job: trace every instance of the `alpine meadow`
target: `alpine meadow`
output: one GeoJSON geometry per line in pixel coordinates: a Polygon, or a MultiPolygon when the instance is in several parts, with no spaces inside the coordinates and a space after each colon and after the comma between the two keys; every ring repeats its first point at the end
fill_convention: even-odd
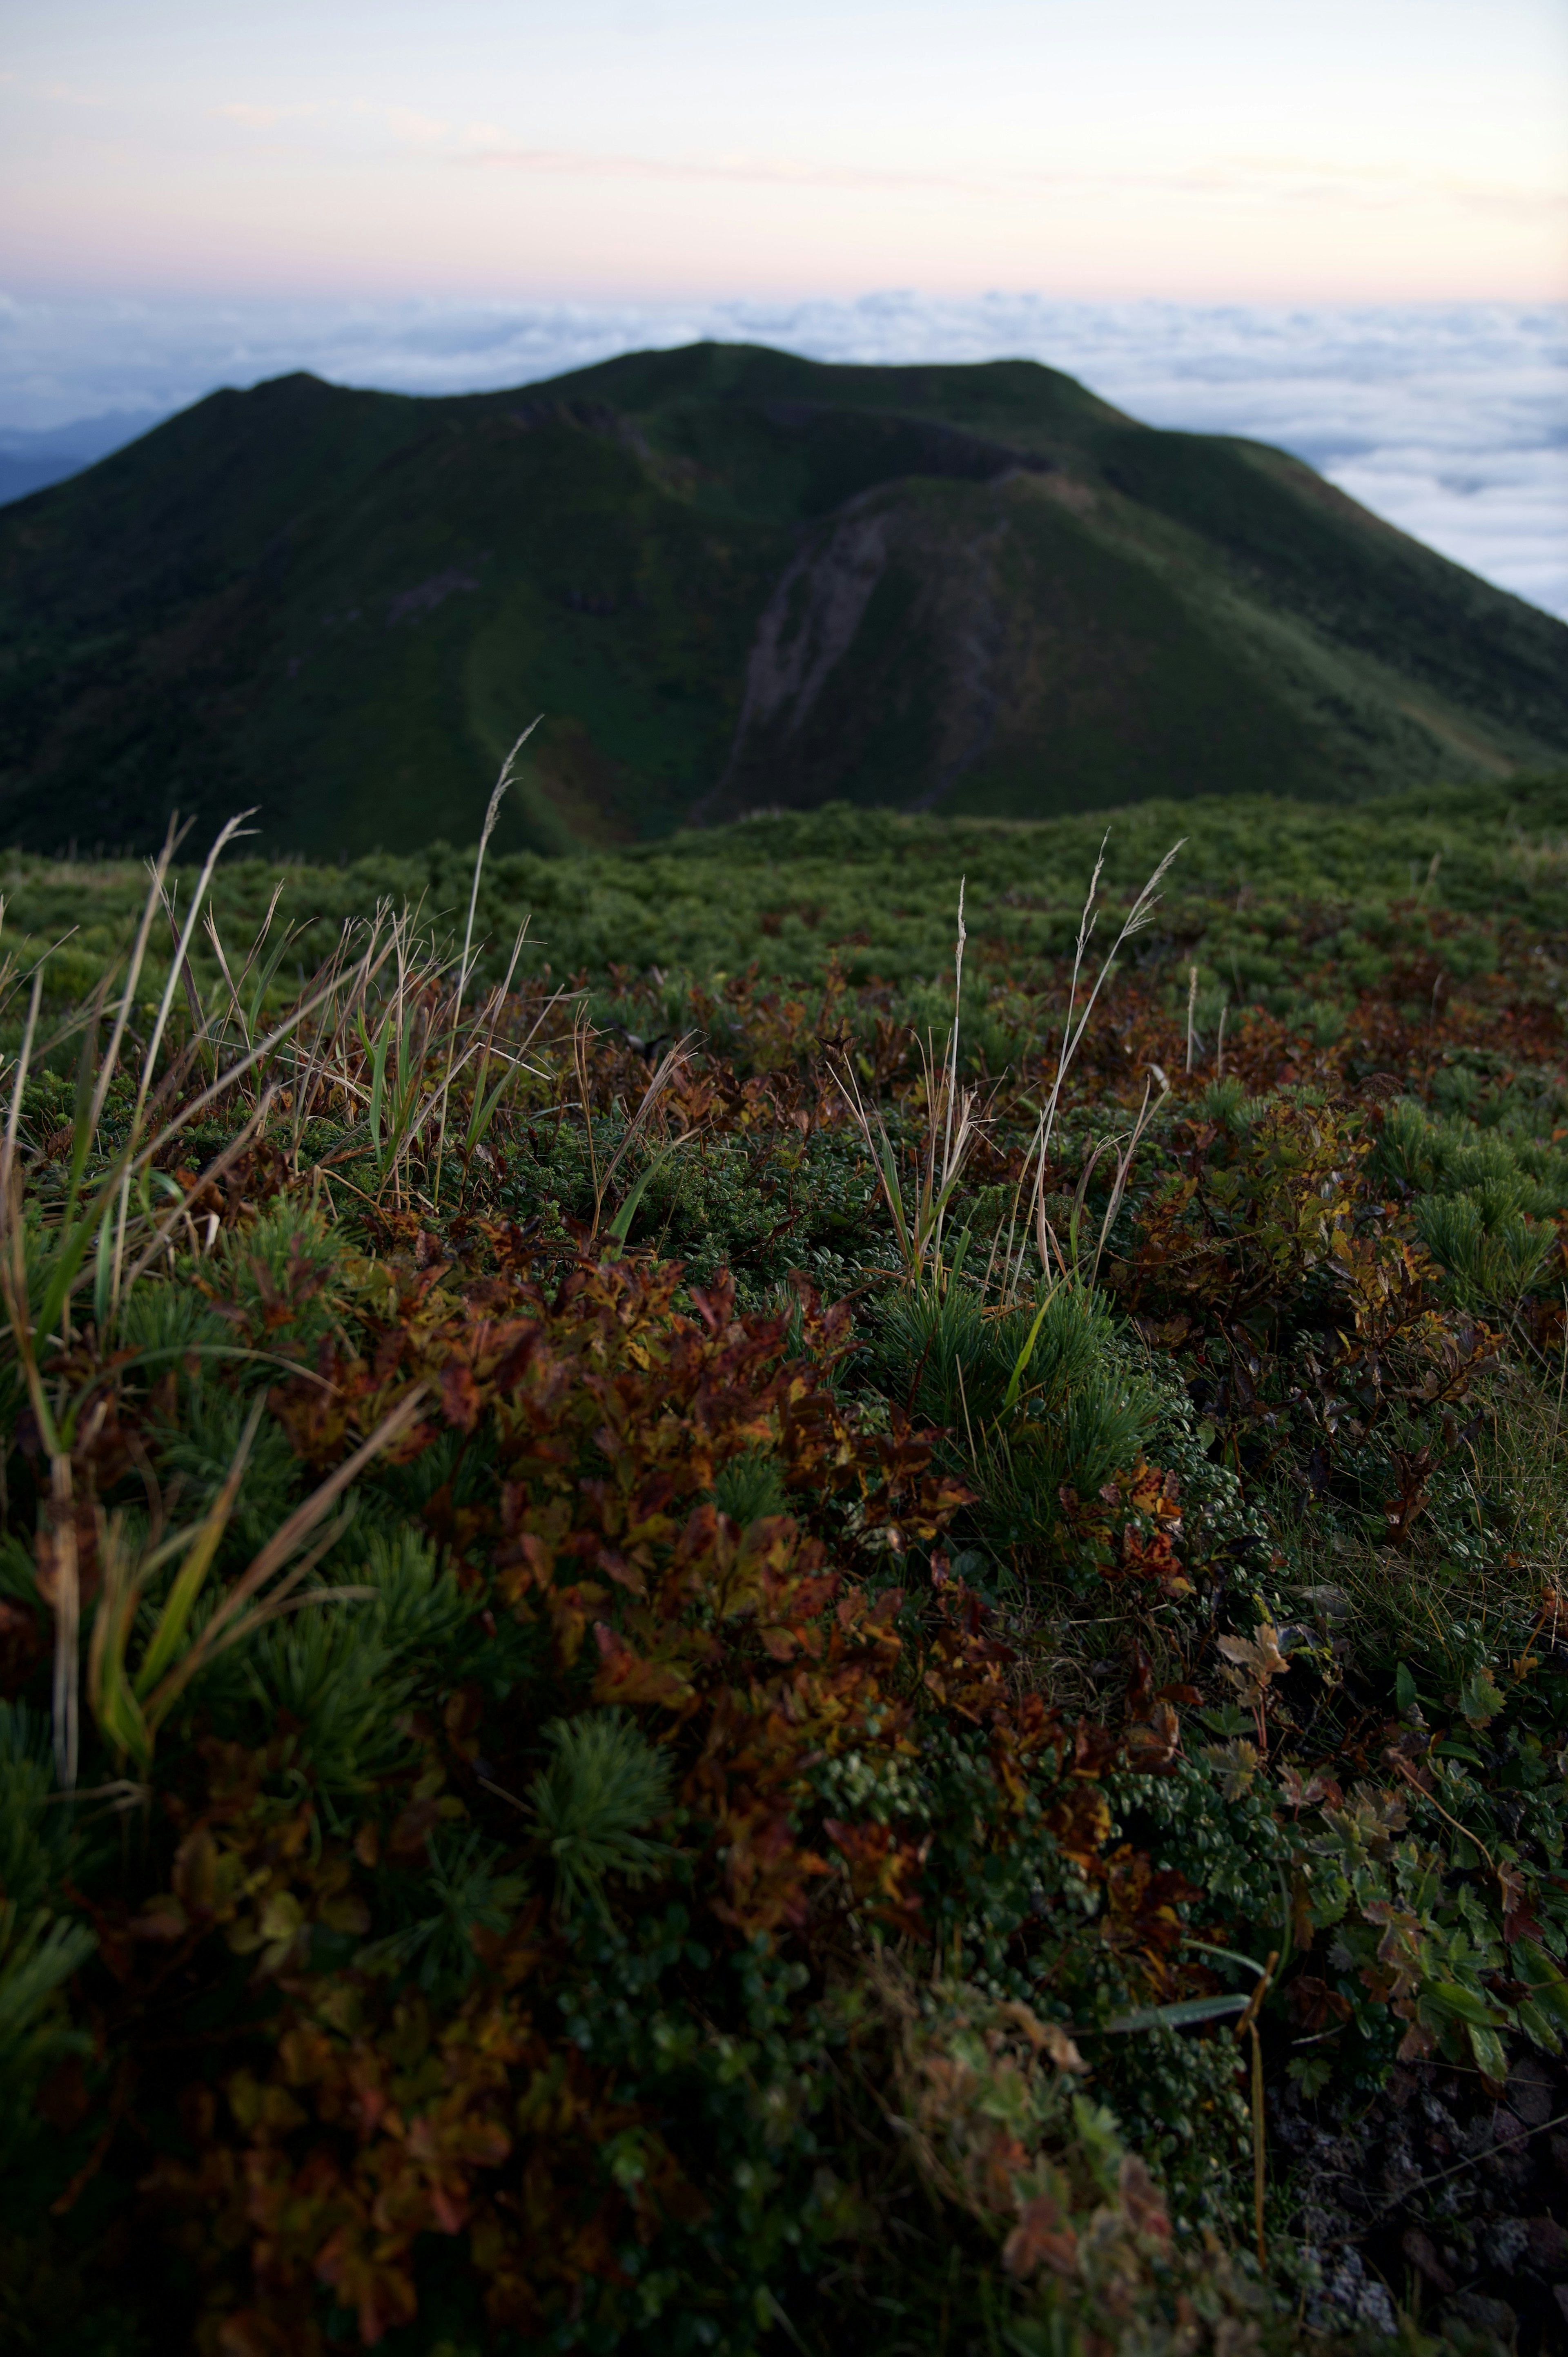
{"type": "Polygon", "coordinates": [[[0,2346],[45,2357],[1545,2357],[1568,2343],[1568,627],[1445,563],[1263,445],[1147,429],[1039,367],[828,368],[747,347],[618,360],[525,393],[423,401],[290,379],[211,399],[0,519],[0,2346]]]}

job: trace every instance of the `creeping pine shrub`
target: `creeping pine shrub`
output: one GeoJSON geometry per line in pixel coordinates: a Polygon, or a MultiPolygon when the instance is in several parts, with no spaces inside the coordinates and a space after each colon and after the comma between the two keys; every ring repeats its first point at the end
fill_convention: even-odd
{"type": "Polygon", "coordinates": [[[381,1638],[373,1618],[362,1609],[340,1605],[291,1616],[263,1630],[245,1651],[244,1672],[256,1704],[255,1734],[259,1740],[275,1726],[289,1728],[282,1743],[303,1762],[327,1810],[335,1812],[349,1795],[368,1792],[394,1767],[410,1737],[402,1722],[413,1681],[406,1673],[398,1674],[394,1652],[381,1638]]]}
{"type": "Polygon", "coordinates": [[[449,1566],[442,1566],[435,1549],[419,1529],[400,1523],[388,1532],[366,1531],[362,1555],[359,1551],[356,1528],[351,1528],[344,1549],[346,1577],[370,1590],[376,1639],[392,1657],[421,1670],[431,1653],[454,1640],[466,1626],[470,1614],[449,1566]]]}
{"type": "Polygon", "coordinates": [[[670,1800],[670,1764],[618,1711],[611,1709],[553,1724],[546,1731],[553,1754],[551,1763],[533,1779],[530,1795],[556,1878],[559,1903],[566,1914],[587,1904],[603,1906],[605,1878],[613,1873],[635,1887],[655,1876],[671,1856],[669,1845],[649,1837],[647,1829],[667,1811],[670,1800]]]}
{"type": "Polygon", "coordinates": [[[37,2137],[42,2126],[33,2104],[45,2074],[66,2060],[91,2052],[91,2034],[71,2020],[65,1996],[66,1986],[98,1945],[90,1928],[41,1909],[24,1919],[12,1900],[0,1901],[0,2167],[10,2163],[37,2137]]]}
{"type": "Polygon", "coordinates": [[[0,1778],[3,1781],[4,1807],[0,1812],[0,1890],[23,1921],[30,1921],[50,1900],[75,1864],[80,1843],[70,1813],[51,1803],[53,1778],[48,1722],[22,1703],[0,1703],[0,1778]]]}
{"type": "Polygon", "coordinates": [[[787,1510],[787,1492],[777,1463],[770,1454],[752,1448],[728,1459],[718,1472],[714,1487],[714,1505],[744,1527],[760,1518],[787,1510]]]}
{"type": "Polygon", "coordinates": [[[173,1281],[143,1281],[129,1293],[120,1318],[120,1340],[156,1377],[169,1372],[188,1390],[199,1390],[199,1358],[222,1355],[234,1347],[234,1330],[194,1285],[173,1281]],[[195,1370],[187,1366],[190,1353],[198,1357],[195,1370]]]}
{"type": "Polygon", "coordinates": [[[980,1293],[954,1281],[942,1291],[906,1291],[882,1309],[875,1339],[878,1379],[889,1396],[921,1422],[945,1430],[944,1455],[980,1492],[972,1519],[981,1545],[998,1555],[1050,1556],[1052,1530],[1060,1523],[1063,1486],[1090,1497],[1117,1471],[1136,1466],[1155,1421],[1155,1401],[1102,1301],[1075,1284],[1058,1283],[1036,1301],[1002,1314],[987,1308],[980,1293]]]}
{"type": "Polygon", "coordinates": [[[1456,1300],[1465,1307],[1509,1308],[1539,1286],[1561,1256],[1557,1232],[1552,1224],[1532,1220],[1509,1202],[1512,1188],[1424,1198],[1418,1202],[1414,1220],[1423,1243],[1448,1273],[1456,1300]]]}
{"type": "Polygon", "coordinates": [[[318,1211],[283,1198],[242,1230],[230,1231],[223,1238],[211,1282],[214,1297],[227,1308],[231,1324],[248,1340],[274,1343],[280,1338],[296,1350],[313,1349],[333,1323],[333,1305],[326,1291],[342,1255],[318,1211]]]}
{"type": "Polygon", "coordinates": [[[80,1846],[68,1813],[52,1805],[52,1775],[48,1726],[20,1703],[0,1704],[0,2168],[11,2164],[36,2137],[42,2125],[33,2101],[47,2072],[66,2060],[91,2052],[91,2036],[70,2018],[66,1986],[98,1945],[92,1929],[59,1910],[60,1887],[69,1869],[79,1863],[80,1846]]]}
{"type": "Polygon", "coordinates": [[[1562,1264],[1554,1216],[1568,1207],[1568,1161],[1560,1154],[1496,1130],[1481,1131],[1461,1116],[1433,1122],[1418,1103],[1405,1099],[1389,1107],[1374,1155],[1373,1168],[1414,1199],[1414,1221],[1421,1240],[1447,1274],[1456,1300],[1465,1308],[1509,1309],[1554,1278],[1562,1264]]]}
{"type": "Polygon", "coordinates": [[[476,1933],[498,1939],[511,1924],[528,1887],[525,1875],[504,1867],[502,1849],[474,1829],[465,1834],[449,1827],[430,1840],[426,1869],[417,1891],[404,1891],[402,1912],[413,1912],[413,1920],[360,1949],[358,1961],[367,1972],[392,1976],[410,1973],[422,1992],[466,1987],[478,1971],[476,1933]]]}
{"type": "MultiPolygon", "coordinates": [[[[222,1488],[244,1432],[251,1403],[242,1394],[219,1385],[197,1384],[168,1420],[158,1458],[186,1511],[209,1508],[222,1488]]],[[[285,1518],[298,1469],[285,1434],[269,1418],[255,1431],[225,1542],[226,1549],[242,1561],[254,1553],[285,1518]]]]}

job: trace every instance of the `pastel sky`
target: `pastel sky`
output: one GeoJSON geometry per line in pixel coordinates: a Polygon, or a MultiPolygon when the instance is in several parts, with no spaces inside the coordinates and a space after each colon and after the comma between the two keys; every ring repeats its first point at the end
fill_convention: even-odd
{"type": "Polygon", "coordinates": [[[55,0],[11,12],[0,38],[0,285],[13,293],[640,300],[846,296],[891,285],[953,296],[1029,288],[1061,296],[1250,301],[1550,300],[1568,294],[1568,9],[1558,0],[55,0]]]}

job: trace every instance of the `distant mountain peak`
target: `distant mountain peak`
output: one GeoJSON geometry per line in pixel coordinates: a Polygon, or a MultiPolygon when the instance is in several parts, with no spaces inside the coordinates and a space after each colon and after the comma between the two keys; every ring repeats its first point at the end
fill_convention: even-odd
{"type": "Polygon", "coordinates": [[[659,835],[692,821],[831,800],[1016,817],[1229,789],[1337,800],[1563,758],[1568,749],[1568,627],[1478,580],[1369,515],[1297,460],[1256,442],[1145,429],[1065,375],[1029,361],[872,367],[817,363],[760,346],[705,343],[622,357],[513,391],[439,399],[351,390],[302,371],[201,401],[73,479],[0,513],[0,608],[13,662],[0,682],[0,830],[16,843],[153,842],[171,804],[213,813],[257,802],[272,845],[326,854],[474,837],[498,761],[523,716],[544,711],[499,841],[544,848],[659,835]]]}

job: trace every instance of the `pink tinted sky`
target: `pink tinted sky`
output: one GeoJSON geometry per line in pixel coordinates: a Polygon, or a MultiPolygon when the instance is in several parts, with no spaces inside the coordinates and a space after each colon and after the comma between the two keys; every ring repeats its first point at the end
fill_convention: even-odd
{"type": "Polygon", "coordinates": [[[656,299],[847,294],[892,284],[957,296],[992,289],[1243,301],[1543,300],[1568,294],[1568,12],[1559,0],[793,0],[786,7],[726,0],[279,0],[242,9],[190,0],[50,0],[0,33],[0,291],[370,297],[400,295],[656,299]]]}

